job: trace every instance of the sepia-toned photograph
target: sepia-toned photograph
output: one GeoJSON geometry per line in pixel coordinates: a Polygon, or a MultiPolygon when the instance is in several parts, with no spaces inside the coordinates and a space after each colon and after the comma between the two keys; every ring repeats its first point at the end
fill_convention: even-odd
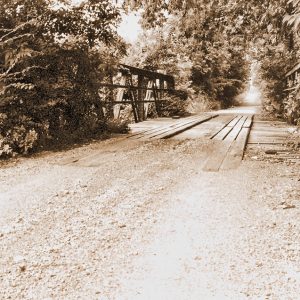
{"type": "Polygon", "coordinates": [[[0,0],[0,300],[300,300],[300,0],[0,0]]]}

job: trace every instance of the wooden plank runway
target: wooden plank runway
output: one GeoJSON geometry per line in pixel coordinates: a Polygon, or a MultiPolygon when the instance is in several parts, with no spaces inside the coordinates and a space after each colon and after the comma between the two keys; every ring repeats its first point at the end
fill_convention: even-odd
{"type": "MultiPolygon", "coordinates": [[[[111,152],[116,152],[120,149],[128,149],[136,147],[137,144],[147,141],[152,141],[160,139],[175,139],[179,140],[194,139],[204,139],[210,148],[207,159],[203,167],[203,171],[214,172],[223,171],[238,168],[244,157],[245,150],[248,144],[252,149],[258,148],[267,149],[283,149],[289,135],[288,129],[289,127],[286,123],[277,121],[262,121],[250,114],[244,114],[244,110],[240,115],[237,108],[234,114],[227,113],[219,115],[218,112],[212,113],[205,113],[184,118],[177,119],[167,118],[160,118],[130,125],[132,131],[129,135],[117,140],[117,143],[109,144],[88,156],[74,157],[66,161],[62,161],[61,164],[70,164],[90,167],[99,165],[99,157],[104,157],[109,156],[111,152]]],[[[289,157],[288,153],[285,157],[289,157]]]]}
{"type": "Polygon", "coordinates": [[[243,158],[245,148],[247,144],[248,137],[250,132],[253,119],[253,116],[247,116],[235,116],[231,122],[225,127],[222,130],[211,136],[212,141],[214,146],[212,151],[204,165],[203,170],[210,172],[216,172],[220,170],[228,170],[237,168],[240,164],[243,158]]]}
{"type": "Polygon", "coordinates": [[[163,126],[158,126],[143,130],[139,131],[135,129],[138,127],[132,126],[133,130],[131,135],[127,138],[139,140],[146,140],[165,139],[170,138],[179,134],[198,125],[217,117],[217,115],[207,114],[201,114],[203,115],[198,115],[185,118],[171,122],[163,126]]]}

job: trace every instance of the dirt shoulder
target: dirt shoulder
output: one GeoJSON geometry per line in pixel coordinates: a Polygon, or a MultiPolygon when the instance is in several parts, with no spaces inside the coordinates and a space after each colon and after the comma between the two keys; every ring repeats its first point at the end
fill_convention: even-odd
{"type": "Polygon", "coordinates": [[[0,298],[7,299],[197,299],[204,295],[208,299],[234,299],[268,297],[275,299],[298,299],[300,268],[299,219],[300,208],[299,165],[248,160],[236,171],[204,174],[202,167],[207,155],[211,150],[207,141],[201,140],[138,142],[134,144],[118,137],[116,140],[104,141],[65,152],[52,153],[34,158],[22,159],[16,164],[3,167],[0,176],[1,186],[0,193],[1,219],[0,242],[0,298]]]}

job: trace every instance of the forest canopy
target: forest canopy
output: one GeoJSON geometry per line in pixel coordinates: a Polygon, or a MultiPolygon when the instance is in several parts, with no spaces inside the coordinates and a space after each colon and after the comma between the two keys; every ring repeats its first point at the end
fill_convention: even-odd
{"type": "Polygon", "coordinates": [[[264,95],[264,104],[266,109],[279,115],[283,114],[290,122],[297,123],[300,119],[299,113],[300,107],[297,88],[288,98],[284,90],[286,86],[285,74],[299,61],[299,41],[298,32],[300,28],[300,2],[296,0],[263,1],[253,0],[246,1],[238,0],[226,0],[200,1],[188,0],[148,1],[144,0],[134,1],[125,0],[124,5],[125,9],[142,10],[142,23],[145,28],[151,28],[156,32],[160,30],[161,34],[155,46],[148,49],[149,55],[143,54],[146,64],[157,61],[153,58],[165,55],[159,62],[163,66],[175,65],[173,60],[177,60],[177,64],[186,60],[191,66],[190,86],[199,98],[199,92],[208,95],[211,103],[214,99],[226,106],[230,105],[235,97],[243,88],[249,77],[249,62],[258,62],[260,67],[257,81],[261,83],[260,87],[264,95]]]}

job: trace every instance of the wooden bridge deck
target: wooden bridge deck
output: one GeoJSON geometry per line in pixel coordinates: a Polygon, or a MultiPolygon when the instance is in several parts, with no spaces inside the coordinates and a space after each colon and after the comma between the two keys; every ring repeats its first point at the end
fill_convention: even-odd
{"type": "Polygon", "coordinates": [[[271,149],[276,145],[284,145],[289,135],[288,131],[289,127],[286,123],[278,121],[261,121],[258,116],[254,116],[257,112],[257,108],[238,108],[210,113],[201,114],[179,119],[165,118],[161,118],[131,125],[131,134],[129,138],[134,140],[147,141],[158,139],[165,139],[169,138],[185,140],[186,139],[198,139],[203,138],[207,140],[211,146],[211,150],[203,169],[206,171],[216,171],[234,169],[239,166],[244,156],[244,152],[247,145],[259,148],[263,145],[271,149]]]}

